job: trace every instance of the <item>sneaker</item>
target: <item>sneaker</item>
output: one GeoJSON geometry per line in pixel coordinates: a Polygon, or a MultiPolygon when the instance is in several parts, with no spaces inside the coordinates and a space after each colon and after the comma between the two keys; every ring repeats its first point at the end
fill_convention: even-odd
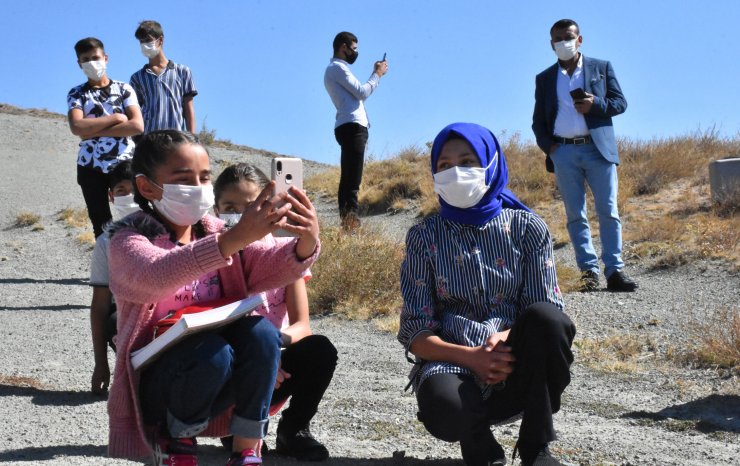
{"type": "Polygon", "coordinates": [[[293,457],[299,460],[308,461],[321,461],[325,460],[329,457],[329,453],[325,446],[315,439],[311,433],[308,427],[302,429],[291,435],[278,427],[275,449],[276,452],[283,455],[293,457]]]}
{"type": "Polygon", "coordinates": [[[489,446],[489,459],[488,466],[504,466],[507,462],[506,455],[501,445],[494,438],[489,446]]]}
{"type": "Polygon", "coordinates": [[[553,457],[546,444],[529,444],[518,441],[514,448],[512,459],[513,461],[515,459],[518,451],[520,457],[522,466],[563,466],[563,464],[553,457]]]}
{"type": "Polygon", "coordinates": [[[233,453],[227,462],[225,466],[237,466],[258,465],[262,465],[262,458],[258,457],[254,449],[247,449],[239,453],[233,453]]]}
{"type": "MultiPolygon", "coordinates": [[[[221,437],[220,440],[222,445],[227,451],[232,452],[233,448],[233,436],[229,436],[225,437],[221,437]]],[[[261,443],[261,449],[260,447],[261,456],[263,457],[267,455],[269,451],[269,448],[264,438],[261,443]]]]}
{"type": "Polygon", "coordinates": [[[197,444],[195,438],[173,438],[165,436],[156,436],[153,447],[154,453],[154,462],[155,466],[198,466],[197,455],[197,444]]]}
{"type": "Polygon", "coordinates": [[[599,289],[599,274],[591,270],[583,271],[581,276],[580,281],[579,291],[585,292],[595,291],[599,289]]]}
{"type": "Polygon", "coordinates": [[[607,279],[607,288],[609,291],[622,292],[633,292],[638,288],[638,284],[628,277],[625,273],[620,270],[617,270],[610,275],[607,279]]]}

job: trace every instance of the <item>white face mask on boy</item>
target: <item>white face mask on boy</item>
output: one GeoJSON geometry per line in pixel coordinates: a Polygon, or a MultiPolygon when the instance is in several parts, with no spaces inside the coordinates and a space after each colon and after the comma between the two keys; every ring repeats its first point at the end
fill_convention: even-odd
{"type": "Polygon", "coordinates": [[[484,168],[478,167],[453,167],[434,174],[434,191],[447,203],[452,206],[459,208],[468,208],[474,206],[481,200],[488,190],[490,186],[485,183],[485,177],[487,169],[497,162],[498,154],[496,153],[488,166],[484,168]]]}
{"type": "Polygon", "coordinates": [[[140,43],[141,53],[147,58],[152,58],[156,57],[159,53],[159,48],[156,44],[156,40],[146,43],[140,43]]]}
{"type": "Polygon", "coordinates": [[[99,81],[105,73],[106,69],[106,62],[103,60],[96,61],[89,61],[80,64],[85,75],[90,79],[94,81],[99,81]]]}
{"type": "Polygon", "coordinates": [[[214,205],[215,199],[213,188],[211,184],[196,186],[169,184],[164,184],[161,188],[163,191],[162,199],[152,201],[153,204],[157,211],[170,221],[176,225],[183,226],[192,225],[198,222],[208,211],[214,205]]]}
{"type": "Polygon", "coordinates": [[[132,213],[140,210],[140,206],[134,201],[134,195],[132,194],[122,196],[115,196],[113,199],[113,207],[112,212],[113,220],[118,220],[132,213]]]}

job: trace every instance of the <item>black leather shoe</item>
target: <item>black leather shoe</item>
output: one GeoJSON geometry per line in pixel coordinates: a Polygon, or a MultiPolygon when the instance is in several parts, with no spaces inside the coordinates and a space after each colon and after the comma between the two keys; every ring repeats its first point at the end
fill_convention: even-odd
{"type": "Polygon", "coordinates": [[[589,270],[582,272],[582,274],[579,283],[579,291],[586,292],[595,291],[599,289],[599,276],[596,272],[589,270]]]}
{"type": "Polygon", "coordinates": [[[311,433],[308,427],[292,434],[284,431],[278,426],[275,451],[280,454],[293,457],[299,460],[308,461],[321,461],[325,460],[329,457],[329,453],[325,446],[316,440],[311,433]]]}
{"type": "Polygon", "coordinates": [[[638,288],[638,284],[627,276],[625,273],[619,270],[610,275],[607,279],[607,288],[609,291],[620,292],[633,292],[638,288]]]}

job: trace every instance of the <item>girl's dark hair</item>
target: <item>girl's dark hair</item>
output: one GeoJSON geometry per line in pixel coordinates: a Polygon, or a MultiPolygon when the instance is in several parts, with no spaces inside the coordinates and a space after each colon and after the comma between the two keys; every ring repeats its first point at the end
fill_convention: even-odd
{"type": "Polygon", "coordinates": [[[133,176],[132,168],[132,164],[130,160],[125,160],[118,163],[108,174],[108,184],[110,189],[113,190],[118,183],[128,180],[134,183],[133,176]]]}
{"type": "MultiPolygon", "coordinates": [[[[151,132],[141,137],[135,147],[131,168],[134,176],[144,175],[152,181],[154,172],[157,168],[165,164],[170,153],[177,149],[182,144],[201,144],[194,134],[177,130],[161,130],[151,132]]],[[[134,200],[144,212],[157,216],[149,201],[138,190],[134,179],[133,189],[134,193],[134,200]]],[[[195,226],[196,237],[202,237],[206,235],[200,220],[195,226]]]]}
{"type": "Polygon", "coordinates": [[[244,181],[256,184],[262,189],[269,183],[268,177],[258,168],[254,165],[249,163],[239,163],[229,166],[221,172],[214,184],[215,203],[218,205],[219,200],[225,189],[229,186],[244,181]]]}

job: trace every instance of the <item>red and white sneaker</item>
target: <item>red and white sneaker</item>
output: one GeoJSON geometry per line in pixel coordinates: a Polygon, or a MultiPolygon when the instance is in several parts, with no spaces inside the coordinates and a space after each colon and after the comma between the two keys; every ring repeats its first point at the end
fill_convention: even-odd
{"type": "Polygon", "coordinates": [[[197,444],[195,438],[173,438],[162,436],[155,436],[153,448],[154,450],[154,466],[198,466],[197,455],[197,444]]]}
{"type": "Polygon", "coordinates": [[[233,453],[227,462],[225,466],[238,466],[261,465],[262,463],[262,458],[257,456],[256,450],[251,449],[247,449],[239,453],[233,453]]]}

